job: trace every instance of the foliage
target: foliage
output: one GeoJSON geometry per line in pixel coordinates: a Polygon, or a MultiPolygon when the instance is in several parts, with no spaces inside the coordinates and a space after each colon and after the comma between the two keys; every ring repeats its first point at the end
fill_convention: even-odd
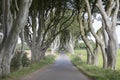
{"type": "MultiPolygon", "coordinates": [[[[11,69],[14,70],[19,69],[20,65],[20,61],[21,53],[20,51],[16,51],[16,53],[11,62],[11,69]]],[[[30,61],[27,56],[27,53],[25,52],[22,58],[22,66],[25,67],[29,66],[30,62],[30,61]]]]}
{"type": "MultiPolygon", "coordinates": [[[[21,50],[21,44],[17,44],[16,47],[17,50],[21,50]]],[[[29,50],[29,48],[25,43],[24,46],[24,50],[29,50]]]]}
{"type": "MultiPolygon", "coordinates": [[[[81,58],[85,63],[87,59],[87,53],[85,49],[78,49],[80,50],[75,50],[75,55],[79,55],[77,56],[82,55],[81,58]]],[[[103,62],[102,58],[102,54],[99,50],[98,54],[99,58],[98,56],[98,67],[102,68],[102,64],[103,62]]],[[[120,50],[119,48],[117,58],[116,69],[119,70],[120,68],[120,62],[119,64],[120,58],[120,50]]]]}
{"type": "Polygon", "coordinates": [[[82,59],[80,60],[86,61],[87,60],[87,56],[86,58],[87,55],[86,52],[87,54],[86,49],[81,49],[77,50],[79,49],[75,50],[75,55],[77,55],[82,59]]]}
{"type": "Polygon", "coordinates": [[[97,80],[120,80],[120,71],[118,70],[114,71],[109,69],[104,69],[90,65],[87,64],[83,61],[77,56],[73,55],[70,56],[70,57],[72,61],[73,64],[81,71],[90,77],[95,78],[97,80]]]}
{"type": "MultiPolygon", "coordinates": [[[[80,44],[77,40],[75,43],[75,49],[86,49],[86,46],[84,42],[80,42],[80,44]]],[[[95,47],[95,43],[92,41],[90,41],[90,42],[93,47],[94,49],[95,47]]]]}
{"type": "Polygon", "coordinates": [[[53,63],[55,60],[55,56],[51,55],[47,55],[46,58],[42,59],[39,63],[35,63],[27,67],[24,67],[23,69],[13,72],[10,74],[9,75],[7,78],[0,78],[0,80],[15,80],[13,79],[19,80],[17,79],[23,76],[27,75],[41,68],[46,65],[53,63]]]}
{"type": "Polygon", "coordinates": [[[75,49],[85,49],[86,47],[86,45],[82,42],[80,43],[76,42],[75,45],[75,49]]]}

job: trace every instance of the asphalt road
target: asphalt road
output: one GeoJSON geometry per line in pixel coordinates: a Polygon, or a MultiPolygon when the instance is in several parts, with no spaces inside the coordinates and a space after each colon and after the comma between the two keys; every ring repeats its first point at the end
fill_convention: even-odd
{"type": "Polygon", "coordinates": [[[18,80],[92,80],[86,76],[79,71],[77,71],[79,70],[75,68],[70,61],[68,57],[64,54],[60,54],[56,60],[54,64],[47,66],[41,69],[26,76],[18,80]]]}

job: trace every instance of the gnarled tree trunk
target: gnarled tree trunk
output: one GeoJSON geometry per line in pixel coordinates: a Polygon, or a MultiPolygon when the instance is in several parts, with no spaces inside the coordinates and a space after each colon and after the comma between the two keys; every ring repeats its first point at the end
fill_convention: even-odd
{"type": "Polygon", "coordinates": [[[22,61],[24,54],[24,40],[25,42],[24,37],[24,29],[20,31],[22,32],[19,34],[21,39],[21,48],[20,59],[19,63],[20,63],[19,69],[22,69],[23,67],[22,61]]]}
{"type": "Polygon", "coordinates": [[[105,24],[105,29],[107,33],[109,38],[107,42],[108,46],[106,48],[107,55],[108,61],[108,67],[112,68],[110,69],[115,69],[116,63],[116,59],[117,55],[118,45],[116,33],[116,26],[117,20],[117,16],[119,9],[119,0],[114,0],[116,1],[112,0],[110,1],[110,5],[109,8],[106,9],[106,12],[105,10],[102,3],[102,0],[98,0],[97,6],[102,16],[103,20],[105,24]],[[110,19],[111,18],[113,19],[110,19]]]}
{"type": "Polygon", "coordinates": [[[51,54],[55,54],[56,51],[58,51],[60,44],[60,39],[59,34],[51,44],[50,49],[51,47],[51,54]]]}
{"type": "MultiPolygon", "coordinates": [[[[5,39],[1,45],[2,46],[0,50],[0,76],[7,75],[10,73],[10,63],[12,58],[13,58],[15,50],[16,43],[20,32],[23,27],[25,26],[28,16],[29,10],[29,6],[30,8],[31,2],[33,0],[21,0],[20,9],[18,12],[17,17],[14,22],[13,25],[12,25],[8,35],[3,39],[5,39]]],[[[3,16],[4,19],[6,19],[6,16],[3,16]]],[[[5,23],[7,20],[4,21],[4,22],[5,23]]],[[[7,14],[9,14],[8,12],[7,14]]],[[[4,26],[5,28],[5,25],[4,26]]]]}
{"type": "Polygon", "coordinates": [[[92,64],[92,57],[90,52],[88,48],[86,46],[87,56],[87,64],[92,64]]]}
{"type": "Polygon", "coordinates": [[[71,34],[73,33],[69,33],[68,37],[69,36],[67,41],[66,39],[66,46],[65,44],[66,48],[69,52],[70,53],[74,54],[74,49],[75,41],[75,37],[71,34]]]}
{"type": "Polygon", "coordinates": [[[107,57],[105,49],[105,45],[102,39],[101,40],[97,34],[96,36],[96,32],[95,34],[92,24],[92,16],[90,6],[90,4],[88,0],[85,0],[87,8],[88,15],[89,23],[90,30],[92,34],[93,35],[100,46],[102,54],[103,60],[103,68],[107,68],[107,57]]]}

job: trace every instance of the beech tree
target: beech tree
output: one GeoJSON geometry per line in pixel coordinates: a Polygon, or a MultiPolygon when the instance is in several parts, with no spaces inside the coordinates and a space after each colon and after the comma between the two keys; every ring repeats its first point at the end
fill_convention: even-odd
{"type": "Polygon", "coordinates": [[[80,36],[79,29],[76,18],[76,14],[75,17],[75,18],[73,23],[72,23],[68,29],[69,31],[68,41],[66,41],[66,47],[69,52],[70,53],[74,54],[75,52],[74,51],[75,43],[79,38],[80,36]]]}
{"type": "Polygon", "coordinates": [[[117,36],[115,36],[116,34],[116,24],[117,16],[119,8],[119,0],[107,1],[111,4],[109,5],[105,5],[106,6],[104,9],[103,5],[105,4],[101,4],[104,3],[100,0],[97,1],[97,6],[102,16],[103,22],[103,24],[106,24],[102,26],[103,28],[103,32],[105,31],[107,33],[103,33],[104,38],[104,42],[100,41],[99,37],[97,35],[96,36],[92,27],[92,16],[90,6],[90,4],[88,0],[86,0],[87,9],[89,18],[89,24],[91,31],[91,32],[96,39],[99,44],[101,47],[101,48],[103,55],[103,67],[105,68],[110,67],[111,69],[115,69],[116,61],[118,46],[117,39],[116,40],[117,36]],[[114,7],[116,7],[115,11],[114,8],[114,7]],[[108,35],[108,39],[107,37],[108,35]],[[111,18],[113,19],[110,19],[111,18]]]}
{"type": "Polygon", "coordinates": [[[56,53],[59,49],[60,43],[60,35],[58,35],[51,44],[50,46],[51,50],[51,54],[55,54],[55,51],[56,53]]]}
{"type": "Polygon", "coordinates": [[[88,34],[89,36],[90,32],[89,28],[87,24],[88,24],[87,20],[85,19],[86,11],[85,6],[85,2],[81,0],[76,0],[75,2],[75,6],[77,7],[75,7],[77,14],[77,18],[78,26],[80,31],[77,32],[79,32],[82,39],[86,46],[87,56],[87,63],[89,64],[98,65],[96,64],[97,62],[96,63],[94,62],[97,57],[96,57],[94,53],[94,49],[92,45],[91,46],[91,42],[88,38],[88,34]]]}
{"type": "MultiPolygon", "coordinates": [[[[13,12],[10,7],[12,6],[11,0],[2,0],[2,6],[3,4],[2,9],[3,7],[2,12],[3,16],[2,21],[2,26],[3,34],[4,36],[1,44],[0,45],[0,76],[7,75],[10,73],[10,63],[12,58],[13,58],[15,50],[16,43],[20,32],[24,27],[26,23],[29,11],[29,8],[31,4],[32,0],[21,0],[20,3],[18,12],[16,14],[16,10],[14,9],[13,8],[13,12]]],[[[17,4],[15,7],[15,9],[17,5],[18,8],[18,6],[17,4]]],[[[18,4],[18,3],[19,2],[15,3],[18,4]]]]}
{"type": "Polygon", "coordinates": [[[111,69],[115,69],[116,64],[116,60],[118,48],[118,43],[117,39],[116,30],[117,17],[119,9],[119,0],[116,0],[106,1],[110,3],[110,4],[105,6],[108,7],[106,9],[104,8],[103,7],[102,1],[100,0],[98,0],[97,5],[98,8],[102,16],[103,20],[105,24],[105,29],[107,33],[108,37],[108,40],[106,42],[107,44],[105,49],[107,54],[107,61],[108,59],[107,67],[110,67],[111,69]]]}
{"type": "MultiPolygon", "coordinates": [[[[119,4],[119,0],[66,0],[15,0],[1,0],[0,3],[1,7],[0,8],[0,76],[7,75],[10,73],[10,64],[15,52],[16,44],[18,40],[19,35],[20,35],[23,45],[25,41],[29,47],[31,51],[32,56],[31,57],[32,62],[39,62],[41,58],[44,58],[45,53],[47,49],[51,46],[52,52],[53,53],[60,48],[66,48],[70,53],[74,53],[74,46],[75,42],[78,38],[78,36],[82,36],[81,37],[84,42],[86,46],[87,56],[87,64],[91,64],[96,66],[98,62],[98,50],[100,46],[100,48],[102,53],[103,61],[103,68],[108,68],[115,69],[116,65],[116,61],[118,48],[118,43],[116,33],[117,17],[119,17],[119,10],[120,6],[119,4]],[[101,14],[102,27],[96,32],[94,31],[93,24],[93,17],[96,12],[97,15],[97,13],[101,14]],[[90,33],[94,36],[96,45],[95,48],[92,46],[88,37],[90,33]],[[85,15],[87,15],[87,18],[85,18],[85,15]],[[77,14],[77,19],[76,17],[77,14]],[[74,23],[75,20],[75,25],[74,23]]],[[[23,53],[23,48],[21,48],[21,53],[23,53]]]]}
{"type": "MultiPolygon", "coordinates": [[[[30,48],[31,49],[32,57],[31,55],[32,61],[33,62],[39,62],[41,58],[43,58],[45,54],[46,51],[50,45],[61,31],[67,28],[70,24],[67,24],[67,23],[72,17],[74,15],[74,11],[73,10],[71,14],[70,11],[70,10],[66,4],[67,4],[67,1],[66,0],[64,1],[59,1],[55,0],[52,2],[53,1],[49,1],[49,4],[47,0],[36,0],[35,2],[34,0],[31,8],[30,15],[28,22],[28,25],[26,25],[25,30],[25,36],[26,42],[30,48]],[[64,26],[62,25],[66,24],[68,25],[64,26]],[[67,13],[69,12],[69,14],[66,14],[67,13]],[[42,5],[37,5],[40,4],[42,5]],[[65,16],[67,15],[67,17],[65,16]]],[[[72,22],[71,20],[70,22],[72,22]]]]}
{"type": "Polygon", "coordinates": [[[19,58],[20,62],[19,60],[20,65],[19,69],[22,69],[23,67],[22,60],[25,52],[24,51],[24,41],[25,43],[24,34],[24,29],[22,29],[19,35],[21,40],[21,49],[20,60],[19,58]]]}
{"type": "Polygon", "coordinates": [[[69,38],[67,39],[70,39],[66,41],[66,45],[65,45],[67,50],[70,51],[68,52],[74,54],[74,51],[75,39],[73,35],[74,34],[69,33],[69,38]]]}

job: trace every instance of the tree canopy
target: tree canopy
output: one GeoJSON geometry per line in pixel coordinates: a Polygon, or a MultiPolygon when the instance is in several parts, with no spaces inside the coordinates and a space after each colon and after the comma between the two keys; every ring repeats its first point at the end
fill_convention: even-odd
{"type": "Polygon", "coordinates": [[[31,62],[36,63],[34,62],[39,62],[41,59],[45,57],[45,53],[50,46],[52,45],[51,49],[52,48],[59,49],[64,47],[69,52],[74,54],[75,43],[81,39],[83,40],[88,55],[87,56],[87,63],[93,65],[97,66],[97,59],[98,49],[100,49],[102,53],[103,63],[103,68],[108,68],[115,69],[116,65],[116,60],[118,48],[118,43],[116,33],[116,29],[117,21],[120,17],[120,13],[119,15],[120,9],[119,0],[1,0],[0,3],[0,35],[3,37],[0,37],[0,76],[6,75],[10,73],[10,64],[12,59],[15,54],[16,48],[16,46],[19,36],[23,42],[23,44],[26,43],[31,51],[31,62]],[[102,23],[102,26],[96,33],[93,26],[94,19],[95,19],[97,14],[100,14],[101,18],[100,19],[102,23]],[[95,41],[91,41],[89,37],[91,34],[95,39],[95,41]]]}

